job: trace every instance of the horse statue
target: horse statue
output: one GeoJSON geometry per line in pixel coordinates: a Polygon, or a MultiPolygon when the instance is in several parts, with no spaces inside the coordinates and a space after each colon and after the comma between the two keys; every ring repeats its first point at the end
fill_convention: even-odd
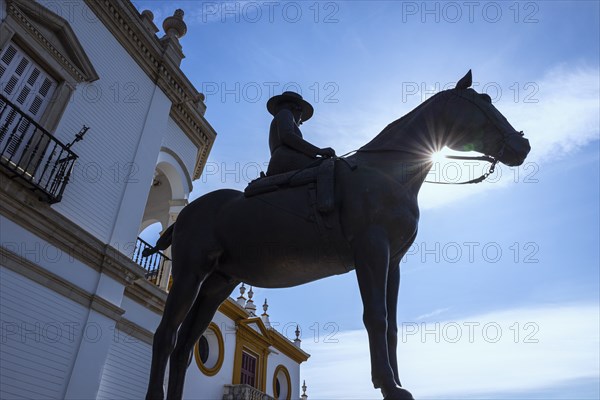
{"type": "MultiPolygon", "coordinates": [[[[437,93],[406,115],[388,125],[381,133],[351,156],[330,162],[336,166],[331,176],[315,182],[301,170],[287,177],[285,188],[273,188],[255,195],[227,189],[211,192],[193,201],[182,210],[177,220],[159,239],[153,251],[172,246],[172,286],[167,298],[163,315],[154,335],[150,376],[146,399],[164,399],[163,387],[166,365],[170,357],[170,366],[167,399],[182,399],[185,376],[194,345],[205,331],[220,305],[240,282],[264,288],[290,287],[355,270],[364,307],[363,320],[368,333],[373,386],[380,389],[385,399],[413,399],[411,393],[401,387],[397,364],[397,303],[400,279],[399,262],[416,237],[419,217],[417,194],[432,164],[430,154],[445,146],[458,151],[475,151],[512,167],[522,164],[530,150],[529,143],[492,104],[490,97],[472,90],[472,78],[470,70],[454,88],[437,93]],[[322,198],[331,186],[331,196],[322,198]]],[[[324,169],[317,165],[318,174],[324,169]]],[[[269,176],[257,180],[269,180],[269,176]]]]}

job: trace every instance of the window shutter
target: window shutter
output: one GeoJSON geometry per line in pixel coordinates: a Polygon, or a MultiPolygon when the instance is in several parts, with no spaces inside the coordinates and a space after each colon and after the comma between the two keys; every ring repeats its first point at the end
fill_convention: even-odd
{"type": "Polygon", "coordinates": [[[0,55],[0,90],[3,96],[4,96],[36,121],[39,121],[46,107],[49,103],[58,83],[53,79],[38,65],[17,46],[10,42],[5,48],[0,55]]]}
{"type": "Polygon", "coordinates": [[[242,358],[241,375],[240,380],[242,384],[247,384],[251,386],[256,387],[256,372],[257,358],[252,356],[245,352],[242,352],[242,358]]]}

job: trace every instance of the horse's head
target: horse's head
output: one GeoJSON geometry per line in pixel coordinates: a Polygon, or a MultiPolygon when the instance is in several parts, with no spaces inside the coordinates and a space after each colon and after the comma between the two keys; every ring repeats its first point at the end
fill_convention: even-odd
{"type": "Polygon", "coordinates": [[[507,120],[495,107],[487,94],[481,94],[470,88],[472,84],[471,70],[458,82],[455,88],[448,91],[449,95],[446,105],[447,116],[448,120],[447,141],[446,145],[454,150],[463,151],[474,151],[491,156],[509,166],[517,166],[523,163],[531,148],[528,140],[523,137],[523,133],[515,130],[507,120]]]}

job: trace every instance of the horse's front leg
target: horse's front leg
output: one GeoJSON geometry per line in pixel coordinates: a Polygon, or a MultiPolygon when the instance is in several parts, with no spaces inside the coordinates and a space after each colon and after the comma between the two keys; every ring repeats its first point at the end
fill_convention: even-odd
{"type": "Polygon", "coordinates": [[[387,294],[388,267],[390,263],[390,254],[389,241],[385,231],[382,227],[374,226],[354,239],[353,245],[355,250],[355,268],[364,309],[363,314],[363,320],[368,333],[371,358],[372,381],[375,387],[381,389],[385,399],[412,399],[412,395],[401,388],[395,380],[394,371],[390,363],[388,348],[387,294]]]}
{"type": "Polygon", "coordinates": [[[389,264],[387,283],[386,301],[387,309],[387,337],[389,361],[393,371],[395,380],[398,385],[402,387],[399,377],[398,369],[397,352],[398,334],[397,311],[400,280],[400,262],[402,258],[406,253],[416,238],[416,229],[414,233],[410,238],[403,246],[401,250],[393,256],[389,264]]]}
{"type": "Polygon", "coordinates": [[[399,378],[397,355],[398,332],[397,313],[397,306],[399,290],[400,276],[399,259],[394,258],[390,263],[389,266],[387,281],[386,294],[387,318],[387,336],[388,354],[390,365],[393,371],[395,382],[400,386],[402,386],[399,378]]]}

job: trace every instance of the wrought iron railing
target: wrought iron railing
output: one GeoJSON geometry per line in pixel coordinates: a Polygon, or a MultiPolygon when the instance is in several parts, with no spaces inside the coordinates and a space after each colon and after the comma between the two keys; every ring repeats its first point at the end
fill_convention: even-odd
{"type": "Polygon", "coordinates": [[[138,237],[136,243],[132,258],[134,262],[143,267],[146,271],[145,277],[157,285],[159,285],[161,281],[165,262],[170,260],[167,256],[160,251],[146,257],[143,256],[144,250],[153,248],[154,247],[142,239],[138,237]]]}
{"type": "Polygon", "coordinates": [[[71,174],[75,162],[78,157],[68,146],[63,144],[7,99],[0,94],[0,164],[12,177],[23,179],[24,185],[40,194],[40,198],[52,204],[60,201],[71,174]]]}

